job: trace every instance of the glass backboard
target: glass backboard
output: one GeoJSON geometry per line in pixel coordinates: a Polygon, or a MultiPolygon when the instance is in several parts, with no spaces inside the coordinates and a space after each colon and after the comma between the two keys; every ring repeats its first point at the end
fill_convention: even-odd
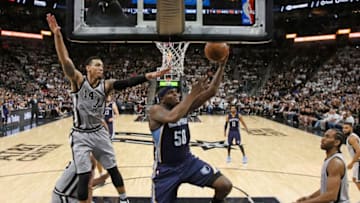
{"type": "Polygon", "coordinates": [[[183,34],[174,36],[158,36],[156,26],[156,0],[68,0],[67,31],[69,40],[88,42],[94,41],[99,42],[141,42],[164,41],[187,41],[195,42],[212,41],[225,41],[230,42],[267,40],[271,38],[272,26],[272,0],[185,0],[185,30],[183,34]]]}

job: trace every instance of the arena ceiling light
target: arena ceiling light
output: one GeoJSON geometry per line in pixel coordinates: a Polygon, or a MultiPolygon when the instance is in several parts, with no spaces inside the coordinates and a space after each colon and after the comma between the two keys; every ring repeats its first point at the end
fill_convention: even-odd
{"type": "Polygon", "coordinates": [[[349,38],[360,38],[360,32],[353,32],[355,33],[350,33],[349,36],[349,38]]]}
{"type": "Polygon", "coordinates": [[[351,31],[351,29],[349,28],[347,29],[339,29],[336,34],[340,35],[345,34],[349,34],[351,31]]]}
{"type": "Polygon", "coordinates": [[[294,40],[295,43],[304,42],[320,41],[329,40],[334,40],[336,39],[336,35],[334,34],[331,34],[327,35],[322,35],[314,36],[300,37],[296,37],[294,40]]]}
{"type": "Polygon", "coordinates": [[[5,30],[1,30],[1,36],[14,37],[24,38],[35,39],[43,39],[43,36],[40,34],[28,33],[22,32],[18,32],[5,30]]]}
{"type": "Polygon", "coordinates": [[[293,39],[297,37],[297,34],[295,33],[291,33],[293,34],[286,34],[286,39],[293,39]]]}
{"type": "Polygon", "coordinates": [[[50,36],[52,35],[51,31],[42,30],[40,31],[41,35],[50,36]]]}

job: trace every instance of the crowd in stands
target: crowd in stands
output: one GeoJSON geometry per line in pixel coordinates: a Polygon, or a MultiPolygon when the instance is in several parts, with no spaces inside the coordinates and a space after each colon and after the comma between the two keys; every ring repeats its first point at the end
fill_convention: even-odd
{"type": "MultiPolygon", "coordinates": [[[[225,72],[225,78],[216,96],[200,108],[200,112],[211,114],[226,112],[230,104],[235,104],[243,114],[261,115],[280,120],[305,127],[324,129],[328,127],[341,127],[342,123],[347,122],[358,123],[360,88],[359,80],[360,64],[360,55],[359,48],[355,46],[338,47],[298,48],[293,47],[280,49],[269,46],[261,47],[233,46],[225,72]]],[[[11,111],[19,109],[29,108],[29,101],[35,94],[39,97],[40,109],[46,115],[59,116],[66,112],[71,111],[71,98],[69,92],[69,83],[65,77],[58,62],[52,38],[43,41],[21,40],[6,39],[1,41],[0,76],[0,103],[11,111]]],[[[68,45],[70,54],[76,66],[84,73],[84,67],[83,63],[88,56],[97,55],[103,58],[105,66],[105,78],[112,78],[123,79],[156,70],[161,64],[161,54],[153,44],[137,45],[102,45],[86,44],[80,45],[72,43],[68,45]]],[[[186,53],[184,75],[188,88],[197,76],[207,74],[210,78],[216,71],[216,64],[209,62],[204,56],[201,45],[191,45],[186,53]]],[[[112,98],[118,102],[120,112],[131,113],[143,113],[148,101],[147,96],[148,85],[146,83],[114,94],[112,98]]]]}
{"type": "Polygon", "coordinates": [[[247,114],[265,115],[273,118],[277,118],[293,125],[312,129],[316,128],[322,130],[333,127],[342,128],[342,124],[347,123],[358,124],[360,110],[359,99],[360,96],[359,91],[360,88],[359,77],[360,72],[359,47],[355,46],[349,46],[326,51],[321,49],[315,50],[318,54],[311,53],[303,54],[298,52],[296,57],[291,57],[290,63],[286,63],[286,60],[282,60],[284,70],[275,71],[270,76],[265,85],[260,91],[259,96],[249,97],[242,97],[239,105],[243,112],[247,114]]]}

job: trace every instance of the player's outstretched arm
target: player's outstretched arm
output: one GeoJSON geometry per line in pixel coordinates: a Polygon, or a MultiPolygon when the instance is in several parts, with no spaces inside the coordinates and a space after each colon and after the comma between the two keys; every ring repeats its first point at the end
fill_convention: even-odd
{"type": "Polygon", "coordinates": [[[111,92],[113,90],[121,90],[125,89],[129,87],[135,86],[139,84],[143,83],[149,80],[155,79],[162,76],[170,71],[170,67],[159,71],[147,73],[144,75],[138,76],[123,80],[118,80],[114,79],[106,80],[105,86],[106,92],[107,94],[111,92]]]}
{"type": "Polygon", "coordinates": [[[75,90],[77,86],[76,85],[81,83],[82,79],[82,75],[75,67],[72,61],[69,56],[67,49],[64,43],[63,38],[61,33],[61,29],[56,20],[55,16],[51,14],[47,14],[46,18],[50,29],[54,35],[54,38],[57,55],[62,66],[62,68],[66,76],[67,77],[68,77],[71,82],[74,89],[72,90],[75,90]]]}
{"type": "Polygon", "coordinates": [[[172,109],[171,110],[167,110],[167,109],[160,105],[155,105],[150,108],[149,111],[150,125],[152,122],[161,123],[167,123],[176,122],[181,118],[187,114],[191,105],[198,96],[200,92],[202,92],[205,87],[206,83],[206,79],[204,79],[199,81],[195,84],[192,87],[191,93],[184,98],[186,99],[183,100],[172,109]]]}
{"type": "Polygon", "coordinates": [[[114,112],[114,118],[118,117],[120,115],[116,102],[113,102],[112,104],[112,108],[114,112]]]}
{"type": "Polygon", "coordinates": [[[301,203],[302,202],[318,196],[320,195],[320,190],[318,190],[309,196],[305,196],[298,199],[295,203],[301,203]]]}
{"type": "Polygon", "coordinates": [[[226,115],[226,119],[224,129],[224,137],[226,137],[228,124],[229,122],[229,117],[230,116],[226,115]]]}
{"type": "Polygon", "coordinates": [[[202,92],[201,93],[198,97],[193,103],[190,109],[190,111],[192,111],[198,108],[202,105],[208,100],[212,97],[216,95],[217,92],[223,77],[225,66],[227,59],[227,57],[224,61],[219,63],[219,67],[215,75],[208,88],[202,92]]]}

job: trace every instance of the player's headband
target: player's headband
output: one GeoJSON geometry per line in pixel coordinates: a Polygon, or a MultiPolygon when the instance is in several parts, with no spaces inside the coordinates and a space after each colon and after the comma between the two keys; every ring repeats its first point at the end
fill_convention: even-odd
{"type": "Polygon", "coordinates": [[[170,86],[165,86],[167,87],[163,87],[163,88],[159,90],[158,95],[159,99],[160,99],[166,95],[169,90],[174,89],[174,87],[170,86]]]}

